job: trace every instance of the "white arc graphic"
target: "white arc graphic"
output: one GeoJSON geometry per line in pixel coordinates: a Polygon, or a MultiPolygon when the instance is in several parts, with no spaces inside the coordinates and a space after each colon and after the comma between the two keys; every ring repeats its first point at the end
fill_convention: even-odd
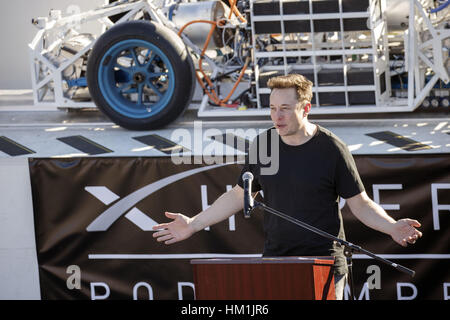
{"type": "MultiPolygon", "coordinates": [[[[139,202],[153,193],[172,183],[203,171],[205,171],[224,166],[236,163],[235,161],[230,163],[218,164],[197,168],[179,173],[162,179],[145,186],[133,192],[115,203],[96,218],[86,229],[88,232],[103,231],[107,230],[117,219],[132,208],[139,202]]],[[[88,191],[96,197],[100,194],[101,198],[107,194],[103,189],[97,189],[100,187],[94,187],[95,189],[89,189],[92,191],[88,191]],[[99,190],[103,190],[103,194],[98,192],[99,190]]],[[[143,221],[142,216],[135,212],[131,214],[132,219],[143,221]]],[[[108,201],[105,197],[102,201],[108,201]]],[[[149,225],[148,220],[145,225],[145,226],[149,225]]]]}
{"type": "MultiPolygon", "coordinates": [[[[159,224],[144,213],[134,206],[125,216],[126,218],[137,226],[144,231],[154,231],[152,228],[153,226],[159,224]]],[[[121,198],[105,186],[90,186],[85,188],[86,192],[87,191],[103,203],[108,205],[116,200],[121,198]]]]}

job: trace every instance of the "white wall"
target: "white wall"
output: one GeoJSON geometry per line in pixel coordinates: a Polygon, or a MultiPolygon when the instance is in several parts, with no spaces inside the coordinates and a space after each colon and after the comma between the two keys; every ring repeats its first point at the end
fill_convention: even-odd
{"type": "Polygon", "coordinates": [[[31,300],[40,299],[40,293],[36,247],[35,242],[34,222],[30,179],[28,165],[28,159],[24,158],[0,158],[0,300],[31,300]]]}
{"type": "Polygon", "coordinates": [[[28,45],[37,33],[38,29],[31,24],[32,18],[43,17],[47,17],[50,9],[54,9],[61,10],[63,17],[80,10],[82,12],[91,10],[104,4],[106,0],[0,0],[0,89],[31,89],[29,56],[28,49],[28,45]]]}

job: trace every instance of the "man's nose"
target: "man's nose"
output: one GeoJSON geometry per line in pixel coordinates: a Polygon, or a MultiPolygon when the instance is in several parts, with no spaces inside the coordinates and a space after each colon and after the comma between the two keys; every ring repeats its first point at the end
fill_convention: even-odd
{"type": "Polygon", "coordinates": [[[283,117],[283,113],[279,110],[278,109],[275,113],[275,118],[278,119],[282,119],[283,117]]]}

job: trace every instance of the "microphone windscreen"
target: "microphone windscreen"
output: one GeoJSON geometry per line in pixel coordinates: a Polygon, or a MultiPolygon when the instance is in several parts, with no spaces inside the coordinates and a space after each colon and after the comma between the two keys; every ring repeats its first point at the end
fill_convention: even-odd
{"type": "Polygon", "coordinates": [[[252,173],[247,171],[247,172],[244,173],[242,177],[243,180],[253,180],[254,177],[252,173]]]}

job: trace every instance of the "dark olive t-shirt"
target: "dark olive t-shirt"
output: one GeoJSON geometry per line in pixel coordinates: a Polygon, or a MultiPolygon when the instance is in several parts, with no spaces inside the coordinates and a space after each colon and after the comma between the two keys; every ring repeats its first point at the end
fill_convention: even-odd
{"type": "MultiPolygon", "coordinates": [[[[292,146],[284,143],[279,136],[275,128],[271,128],[256,137],[248,153],[259,156],[247,158],[237,184],[243,187],[242,174],[247,171],[251,171],[254,176],[252,191],[263,191],[263,201],[266,205],[340,238],[345,239],[342,217],[339,207],[339,197],[349,198],[364,191],[364,187],[358,174],[354,160],[345,143],[327,129],[317,126],[318,130],[312,138],[302,145],[292,146]],[[280,161],[276,174],[268,174],[262,169],[271,165],[261,154],[270,156],[271,161],[280,161]],[[277,160],[276,152],[271,150],[271,136],[279,141],[279,155],[277,160]]],[[[267,212],[264,214],[264,233],[265,239],[263,256],[335,256],[335,273],[342,274],[348,272],[343,251],[339,244],[267,212]]]]}

